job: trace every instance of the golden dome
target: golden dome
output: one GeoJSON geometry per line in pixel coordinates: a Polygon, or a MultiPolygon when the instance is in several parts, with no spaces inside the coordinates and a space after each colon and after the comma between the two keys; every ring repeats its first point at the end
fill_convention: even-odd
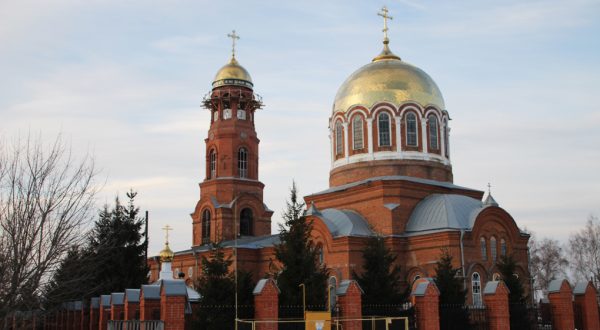
{"type": "Polygon", "coordinates": [[[243,86],[251,88],[253,87],[253,85],[251,77],[247,70],[238,63],[234,56],[231,60],[218,71],[214,79],[212,84],[213,88],[226,85],[234,85],[243,86]]]}
{"type": "Polygon", "coordinates": [[[387,43],[384,40],[384,49],[372,62],[360,68],[347,78],[338,91],[334,101],[333,112],[345,112],[355,105],[362,105],[370,108],[376,103],[385,101],[398,105],[408,102],[414,102],[423,106],[434,105],[443,110],[445,109],[443,97],[436,84],[427,73],[416,67],[403,61],[389,50],[387,43]]]}
{"type": "Polygon", "coordinates": [[[172,262],[174,258],[174,253],[170,248],[168,243],[167,241],[164,248],[159,254],[161,262],[172,262]]]}

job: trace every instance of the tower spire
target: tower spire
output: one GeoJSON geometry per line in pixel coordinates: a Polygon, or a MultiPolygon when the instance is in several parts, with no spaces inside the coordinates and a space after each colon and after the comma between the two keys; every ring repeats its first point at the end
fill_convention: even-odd
{"type": "Polygon", "coordinates": [[[232,39],[232,59],[235,59],[235,48],[236,40],[238,40],[240,39],[239,35],[237,35],[235,30],[232,30],[232,33],[227,34],[228,37],[232,39]]]}

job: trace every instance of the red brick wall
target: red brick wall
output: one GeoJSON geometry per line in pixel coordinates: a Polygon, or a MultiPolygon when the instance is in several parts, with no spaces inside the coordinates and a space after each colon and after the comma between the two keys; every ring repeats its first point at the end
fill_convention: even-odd
{"type": "MultiPolygon", "coordinates": [[[[341,318],[346,319],[358,319],[362,318],[362,300],[361,298],[362,292],[356,281],[351,281],[351,283],[347,290],[346,294],[338,296],[338,305],[340,308],[340,314],[341,318]]],[[[343,329],[348,330],[362,330],[362,325],[361,321],[343,321],[341,323],[343,329]]]]}
{"type": "Polygon", "coordinates": [[[411,298],[416,310],[417,326],[419,330],[440,330],[439,309],[439,291],[433,282],[425,280],[428,284],[424,295],[412,295],[411,298]]]}
{"type": "Polygon", "coordinates": [[[494,294],[485,294],[483,298],[486,306],[487,312],[488,330],[501,330],[510,329],[510,319],[508,297],[509,291],[504,282],[500,281],[494,294]]]}
{"type": "Polygon", "coordinates": [[[122,320],[123,318],[124,309],[124,305],[111,305],[111,320],[122,320]]]}
{"type": "MultiPolygon", "coordinates": [[[[255,314],[255,320],[278,320],[278,299],[279,291],[275,283],[272,279],[268,279],[260,293],[254,294],[255,314]]],[[[277,323],[256,323],[256,330],[277,330],[278,327],[277,323]]]]}
{"type": "Polygon", "coordinates": [[[584,294],[579,294],[575,295],[575,299],[574,303],[581,309],[584,329],[600,329],[600,320],[597,297],[597,291],[591,282],[589,281],[584,294]]]}
{"type": "Polygon", "coordinates": [[[89,328],[91,330],[98,330],[99,320],[99,309],[90,307],[89,328]]]}
{"type": "Polygon", "coordinates": [[[572,299],[573,299],[571,286],[567,280],[563,280],[559,291],[547,294],[550,302],[552,310],[554,329],[557,330],[574,330],[574,316],[572,299]]]}
{"type": "Polygon", "coordinates": [[[135,302],[131,302],[125,301],[124,310],[124,319],[127,320],[134,320],[139,317],[139,311],[140,307],[139,303],[135,302]]]}
{"type": "Polygon", "coordinates": [[[160,310],[161,307],[160,300],[152,300],[146,299],[145,300],[143,296],[140,299],[140,320],[151,320],[160,319],[158,318],[154,318],[155,313],[153,312],[156,310],[160,310]]]}
{"type": "Polygon", "coordinates": [[[161,320],[164,321],[165,326],[164,330],[185,330],[185,312],[186,296],[167,296],[162,293],[160,302],[161,310],[161,320]]]}
{"type": "Polygon", "coordinates": [[[107,322],[110,318],[110,308],[108,307],[102,307],[102,305],[99,309],[99,316],[98,329],[101,330],[106,330],[107,328],[107,322]]]}

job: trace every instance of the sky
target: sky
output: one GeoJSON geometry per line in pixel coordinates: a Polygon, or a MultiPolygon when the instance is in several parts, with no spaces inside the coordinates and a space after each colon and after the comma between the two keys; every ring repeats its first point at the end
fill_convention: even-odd
{"type": "Polygon", "coordinates": [[[217,71],[230,57],[232,41],[226,37],[234,28],[240,36],[235,57],[251,73],[256,91],[267,105],[255,117],[260,144],[260,180],[265,184],[264,201],[273,211],[273,232],[277,231],[292,181],[296,180],[301,196],[327,189],[330,166],[328,123],[334,97],[343,80],[380,53],[383,21],[376,13],[386,4],[393,19],[389,24],[390,47],[402,59],[425,70],[438,84],[452,119],[450,145],[455,184],[485,191],[490,182],[494,198],[514,217],[518,225],[540,236],[566,241],[570,234],[582,228],[590,214],[600,215],[600,113],[597,99],[600,88],[600,0],[433,1],[401,0],[382,2],[351,0],[317,1],[224,1],[0,0],[0,138],[6,143],[32,132],[51,142],[60,133],[77,155],[92,154],[100,173],[97,178],[102,189],[97,198],[98,208],[132,188],[138,192],[137,205],[149,212],[150,254],[156,254],[164,243],[162,227],[168,224],[173,228],[170,241],[174,251],[191,247],[191,214],[199,197],[198,183],[203,180],[205,144],[210,117],[200,105],[217,71]]]}

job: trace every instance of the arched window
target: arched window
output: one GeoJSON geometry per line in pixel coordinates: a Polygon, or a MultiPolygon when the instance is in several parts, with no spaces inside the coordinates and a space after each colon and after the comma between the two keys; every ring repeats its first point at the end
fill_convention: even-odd
{"type": "Polygon", "coordinates": [[[241,211],[240,216],[240,223],[239,234],[242,236],[252,236],[253,234],[253,217],[252,210],[248,208],[245,208],[241,211]]]}
{"type": "Polygon", "coordinates": [[[387,113],[383,112],[378,115],[378,123],[379,141],[379,145],[382,146],[391,146],[390,131],[390,117],[387,113]]]}
{"type": "Polygon", "coordinates": [[[217,163],[216,165],[217,160],[216,153],[214,149],[210,151],[209,158],[209,178],[216,178],[216,177],[217,163]]]}
{"type": "Polygon", "coordinates": [[[242,178],[246,178],[248,174],[247,150],[244,148],[240,148],[238,152],[238,169],[239,177],[242,178]]]}
{"type": "Polygon", "coordinates": [[[480,239],[480,243],[481,255],[483,261],[487,261],[487,246],[485,237],[481,237],[480,239]]]}
{"type": "Polygon", "coordinates": [[[448,125],[448,121],[446,120],[444,120],[444,130],[443,128],[444,136],[444,141],[445,153],[445,157],[448,157],[449,155],[449,136],[448,132],[449,130],[448,125]]]}
{"type": "Polygon", "coordinates": [[[355,116],[353,120],[353,149],[356,150],[363,149],[364,145],[363,130],[363,120],[361,116],[355,116]]]}
{"type": "Polygon", "coordinates": [[[319,263],[320,264],[324,264],[324,253],[323,248],[321,244],[320,243],[317,247],[317,252],[319,263]]]}
{"type": "Polygon", "coordinates": [[[496,262],[497,258],[497,253],[496,238],[492,236],[490,239],[490,247],[491,257],[493,262],[496,262]]]}
{"type": "Polygon", "coordinates": [[[438,124],[437,119],[435,115],[431,114],[428,118],[429,126],[429,138],[430,148],[434,150],[435,150],[439,149],[438,136],[438,124]]]}
{"type": "Polygon", "coordinates": [[[341,122],[342,121],[337,121],[335,125],[335,145],[336,155],[342,155],[343,153],[343,126],[341,122]]]}
{"type": "Polygon", "coordinates": [[[330,310],[333,311],[335,307],[336,301],[337,278],[335,276],[331,276],[328,281],[328,290],[331,290],[330,299],[330,310]]]}
{"type": "Polygon", "coordinates": [[[500,242],[501,246],[501,256],[506,256],[507,254],[507,246],[506,242],[504,238],[502,238],[500,242]]]}
{"type": "Polygon", "coordinates": [[[406,119],[406,142],[407,146],[417,146],[417,122],[416,115],[412,112],[407,114],[406,119]]]}
{"type": "Polygon", "coordinates": [[[482,305],[481,288],[481,282],[480,275],[476,272],[475,271],[472,275],[471,281],[472,291],[473,305],[480,306],[482,305]]]}
{"type": "Polygon", "coordinates": [[[211,215],[210,211],[207,209],[203,211],[202,218],[202,243],[205,244],[210,242],[210,229],[211,215]]]}

